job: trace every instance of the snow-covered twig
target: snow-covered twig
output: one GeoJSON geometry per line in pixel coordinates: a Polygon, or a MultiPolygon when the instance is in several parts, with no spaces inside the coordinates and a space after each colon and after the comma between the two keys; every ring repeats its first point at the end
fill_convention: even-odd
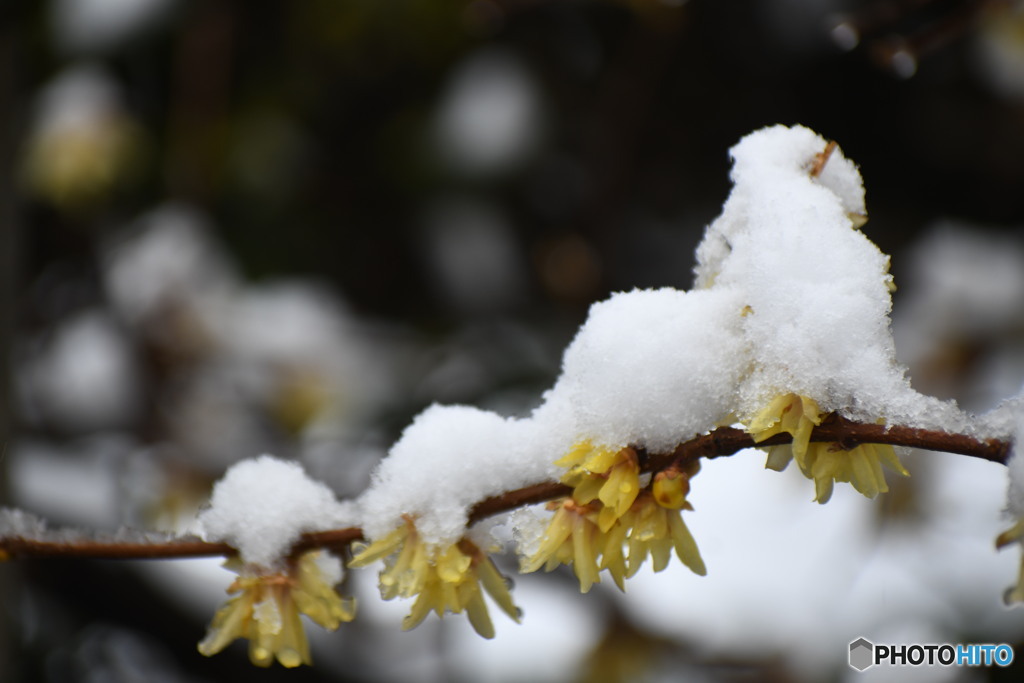
{"type": "MultiPolygon", "coordinates": [[[[232,555],[236,550],[224,542],[207,542],[194,537],[158,537],[139,534],[108,538],[45,531],[37,534],[13,534],[0,539],[0,556],[9,559],[34,558],[165,559],[232,555]]],[[[811,442],[838,443],[845,451],[862,444],[874,443],[954,453],[1005,464],[1011,446],[1007,441],[996,439],[983,440],[962,434],[906,427],[858,423],[838,416],[830,416],[812,431],[811,442]]],[[[655,454],[642,454],[641,470],[645,472],[659,471],[678,461],[731,456],[745,449],[791,443],[792,435],[780,433],[756,444],[750,434],[734,427],[722,427],[682,443],[673,451],[655,454]]],[[[471,524],[491,516],[565,496],[572,488],[559,482],[549,481],[512,490],[482,500],[472,507],[468,518],[471,524]]],[[[293,558],[317,547],[338,551],[364,536],[359,526],[304,533],[291,549],[293,558]]]]}

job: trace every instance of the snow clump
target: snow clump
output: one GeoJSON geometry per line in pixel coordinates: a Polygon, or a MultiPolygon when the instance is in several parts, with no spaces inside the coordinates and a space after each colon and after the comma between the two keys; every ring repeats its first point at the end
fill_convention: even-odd
{"type": "Polygon", "coordinates": [[[743,333],[753,354],[751,371],[739,388],[738,418],[748,419],[779,394],[794,393],[814,399],[824,412],[837,411],[851,419],[953,429],[965,426],[966,419],[955,406],[922,395],[911,389],[903,367],[896,362],[890,324],[892,279],[887,257],[858,228],[866,219],[863,184],[856,166],[817,134],[804,127],[773,126],[751,133],[732,148],[734,187],[719,217],[711,224],[697,250],[696,287],[738,289],[744,306],[743,333]]]}
{"type": "Polygon", "coordinates": [[[736,386],[748,363],[740,328],[742,302],[733,288],[687,292],[667,288],[620,293],[591,307],[588,318],[565,353],[561,378],[546,398],[551,402],[565,401],[572,407],[574,441],[589,440],[596,445],[617,448],[628,445],[641,446],[653,452],[665,451],[720,424],[734,410],[736,386]]]}
{"type": "Polygon", "coordinates": [[[485,498],[524,486],[557,478],[558,473],[548,448],[552,443],[538,427],[543,421],[507,418],[474,407],[433,405],[416,417],[374,472],[370,488],[356,501],[361,512],[364,533],[371,539],[379,538],[399,525],[403,516],[415,518],[418,534],[430,545],[445,546],[455,542],[464,535],[471,506],[485,498]]]}
{"type": "Polygon", "coordinates": [[[226,542],[238,550],[243,562],[269,568],[275,567],[304,532],[351,526],[353,521],[349,504],[339,503],[328,487],[309,478],[298,464],[281,460],[267,454],[235,464],[214,487],[209,507],[200,513],[197,522],[199,532],[206,540],[226,542]]]}

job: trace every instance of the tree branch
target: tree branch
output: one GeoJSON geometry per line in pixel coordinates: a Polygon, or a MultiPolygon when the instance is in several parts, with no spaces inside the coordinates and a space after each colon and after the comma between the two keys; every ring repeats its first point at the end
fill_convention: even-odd
{"type": "Polygon", "coordinates": [[[56,538],[45,538],[39,539],[10,536],[0,539],[0,559],[43,558],[134,559],[154,559],[191,558],[209,556],[227,556],[235,553],[234,549],[226,543],[206,542],[194,537],[185,537],[168,540],[138,541],[124,541],[112,539],[82,537],[71,540],[56,538]]]}
{"type": "MultiPolygon", "coordinates": [[[[158,559],[188,558],[233,555],[236,551],[226,543],[210,543],[191,537],[149,541],[125,541],[116,539],[68,538],[58,534],[47,534],[55,537],[37,539],[12,536],[0,538],[0,559],[27,558],[158,559]]],[[[1005,464],[1011,443],[996,439],[980,440],[966,435],[906,427],[859,423],[831,414],[812,431],[811,442],[834,442],[845,450],[869,443],[909,447],[960,454],[1005,464]]],[[[783,432],[758,443],[742,429],[723,427],[683,443],[670,453],[645,454],[641,459],[643,472],[660,471],[674,462],[730,456],[744,449],[790,443],[793,437],[783,432]]],[[[544,482],[503,493],[480,501],[469,512],[469,523],[528,505],[547,501],[568,495],[572,488],[557,482],[544,482]]],[[[305,533],[292,549],[292,557],[318,547],[342,552],[352,541],[363,540],[362,530],[356,527],[305,533]]]]}

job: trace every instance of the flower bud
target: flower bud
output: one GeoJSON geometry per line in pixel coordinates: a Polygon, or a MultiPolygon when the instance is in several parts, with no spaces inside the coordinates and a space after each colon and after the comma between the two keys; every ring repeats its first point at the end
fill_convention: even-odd
{"type": "Polygon", "coordinates": [[[656,501],[660,506],[670,509],[683,509],[686,505],[686,496],[690,490],[689,477],[675,467],[671,467],[656,474],[653,481],[652,492],[656,501]]]}

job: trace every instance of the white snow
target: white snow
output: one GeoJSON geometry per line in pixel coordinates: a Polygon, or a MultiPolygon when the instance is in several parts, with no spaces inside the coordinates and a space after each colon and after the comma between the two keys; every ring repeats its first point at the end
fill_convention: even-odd
{"type": "Polygon", "coordinates": [[[295,280],[278,280],[247,288],[235,297],[219,322],[220,338],[229,358],[233,383],[258,401],[270,403],[288,387],[304,386],[321,404],[313,418],[327,417],[327,421],[337,424],[367,415],[387,400],[393,390],[394,374],[387,361],[387,350],[366,326],[357,323],[342,301],[325,285],[295,280]]]}
{"type": "Polygon", "coordinates": [[[28,539],[43,539],[48,531],[47,523],[44,519],[33,514],[16,508],[0,507],[0,538],[9,537],[16,537],[28,539]]]}
{"type": "Polygon", "coordinates": [[[212,229],[205,214],[190,204],[170,202],[140,217],[132,226],[104,245],[105,284],[116,308],[129,322],[155,324],[155,320],[166,317],[166,308],[170,305],[186,308],[206,328],[212,327],[223,314],[226,299],[239,285],[234,265],[212,235],[212,229]]]}
{"type": "Polygon", "coordinates": [[[350,505],[339,503],[328,487],[309,478],[298,464],[264,455],[235,464],[214,487],[209,508],[201,512],[197,520],[198,531],[206,540],[227,542],[238,550],[243,562],[273,568],[304,532],[351,526],[353,522],[350,505]]]}
{"type": "Polygon", "coordinates": [[[154,27],[167,17],[176,3],[171,0],[56,0],[49,13],[55,43],[64,51],[72,53],[87,52],[101,52],[114,48],[154,27]]]}
{"type": "Polygon", "coordinates": [[[109,72],[97,63],[81,62],[64,70],[48,85],[42,90],[37,105],[35,125],[37,135],[56,132],[65,133],[71,131],[89,132],[106,120],[116,116],[121,110],[121,93],[118,84],[109,72]]]}
{"type": "Polygon", "coordinates": [[[889,318],[891,308],[889,259],[856,227],[865,215],[863,186],[857,168],[836,148],[816,178],[811,172],[817,156],[824,151],[828,142],[805,127],[773,126],[748,135],[732,148],[734,187],[719,218],[712,223],[697,250],[696,286],[706,288],[732,287],[739,291],[747,312],[742,322],[747,344],[754,354],[752,373],[741,383],[737,416],[747,420],[778,394],[793,392],[815,399],[824,411],[836,411],[855,419],[954,429],[966,428],[966,418],[953,406],[918,394],[910,388],[904,369],[896,363],[889,318]]]}
{"type": "Polygon", "coordinates": [[[1009,484],[1007,494],[1007,511],[1017,520],[1024,520],[1024,459],[1021,455],[1019,446],[1024,438],[1024,413],[1018,410],[1016,428],[1013,436],[1014,450],[1007,463],[1009,478],[1009,484]]]}
{"type": "Polygon", "coordinates": [[[543,430],[538,428],[544,421],[503,418],[495,413],[471,407],[434,405],[417,416],[375,471],[371,486],[357,502],[363,517],[363,530],[370,539],[377,539],[400,524],[402,515],[410,515],[416,519],[417,530],[427,543],[442,545],[453,543],[464,535],[469,508],[484,498],[527,485],[557,478],[558,470],[552,464],[559,452],[550,450],[543,430]]]}
{"type": "Polygon", "coordinates": [[[565,353],[561,378],[546,398],[551,403],[565,401],[572,409],[574,441],[588,439],[596,445],[611,447],[638,445],[657,452],[672,448],[681,442],[713,428],[734,409],[736,384],[750,362],[739,330],[743,304],[736,291],[728,288],[687,292],[665,288],[656,290],[639,290],[615,295],[592,306],[588,318],[565,353]]]}
{"type": "Polygon", "coordinates": [[[456,170],[476,174],[502,171],[516,163],[535,147],[542,121],[536,85],[523,63],[511,52],[493,48],[478,51],[456,69],[443,97],[436,118],[435,135],[440,154],[456,170]]]}
{"type": "Polygon", "coordinates": [[[528,271],[526,256],[522,253],[511,220],[494,205],[468,195],[453,195],[432,202],[423,212],[423,253],[438,289],[452,305],[463,311],[477,314],[520,302],[527,285],[525,275],[528,271]]]}
{"type": "Polygon", "coordinates": [[[71,316],[58,327],[46,344],[38,348],[29,347],[21,380],[24,396],[41,417],[72,431],[90,431],[124,426],[136,417],[140,403],[139,368],[130,342],[119,325],[104,310],[88,309],[71,316]]]}

